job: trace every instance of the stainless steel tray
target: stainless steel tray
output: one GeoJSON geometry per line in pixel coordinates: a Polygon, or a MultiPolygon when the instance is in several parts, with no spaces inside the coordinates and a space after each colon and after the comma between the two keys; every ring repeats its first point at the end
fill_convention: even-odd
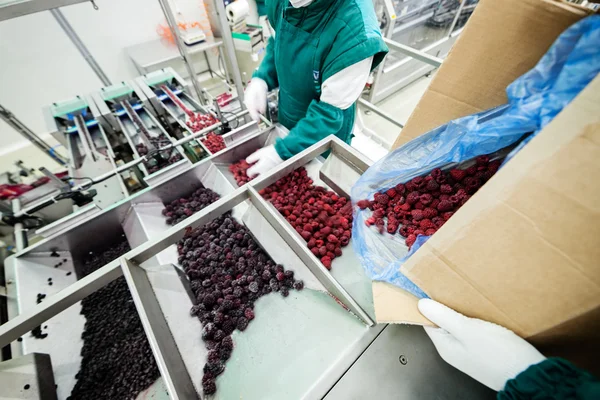
{"type": "MultiPolygon", "coordinates": [[[[35,351],[51,354],[60,391],[59,398],[69,393],[74,382],[64,378],[76,374],[83,319],[78,310],[80,300],[116,278],[125,276],[162,376],[150,389],[160,397],[165,386],[171,398],[200,398],[200,384],[206,351],[200,337],[201,328],[198,320],[189,316],[191,301],[172,264],[177,262],[175,243],[182,238],[187,228],[201,226],[228,211],[246,226],[274,260],[283,264],[305,280],[307,288],[300,292],[293,291],[287,299],[277,295],[264,296],[256,304],[256,318],[245,332],[234,334],[235,350],[223,373],[217,380],[218,392],[210,398],[228,399],[241,397],[251,399],[339,398],[330,393],[347,371],[373,361],[361,356],[387,325],[375,325],[370,282],[359,264],[351,246],[344,248],[344,255],[334,260],[332,271],[327,270],[306,246],[305,242],[272,206],[259,195],[258,191],[301,166],[305,166],[315,181],[326,185],[340,194],[348,195],[350,188],[371,162],[358,152],[335,137],[330,136],[275,168],[268,174],[238,188],[226,166],[274,140],[280,133],[274,128],[247,136],[235,145],[202,161],[173,177],[85,220],[73,223],[65,230],[8,259],[6,267],[11,320],[0,327],[0,346],[11,343],[15,353],[32,351],[31,340],[14,341],[38,325],[47,324],[63,342],[37,341],[35,351]],[[220,193],[221,199],[173,227],[167,226],[159,213],[164,204],[190,192],[200,183],[220,193]],[[86,277],[76,280],[78,267],[87,252],[102,248],[116,236],[124,233],[132,247],[131,251],[86,277]],[[52,293],[41,304],[35,305],[35,295],[40,287],[46,288],[48,273],[58,270],[52,293]],[[52,267],[51,251],[57,251],[69,261],[58,269],[52,267]],[[330,154],[325,161],[320,155],[329,150],[330,154]],[[338,305],[335,298],[344,304],[350,312],[338,305]],[[57,361],[63,372],[56,371],[57,361]],[[77,272],[67,277],[65,271],[77,272]]],[[[436,358],[445,374],[458,373],[441,361],[428,345],[425,359],[436,358]]],[[[447,393],[470,393],[469,385],[480,386],[467,378],[465,385],[458,385],[447,393]]],[[[421,328],[410,327],[416,336],[426,338],[421,328]]],[[[399,386],[406,382],[400,378],[385,385],[399,386]]],[[[364,385],[378,384],[375,376],[371,376],[364,385]]],[[[425,365],[414,363],[415,375],[425,365]]]]}

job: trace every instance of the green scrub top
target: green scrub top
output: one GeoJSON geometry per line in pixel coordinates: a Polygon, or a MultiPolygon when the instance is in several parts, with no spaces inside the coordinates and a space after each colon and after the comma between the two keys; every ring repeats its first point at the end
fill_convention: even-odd
{"type": "Polygon", "coordinates": [[[286,138],[276,140],[275,148],[281,158],[285,160],[302,151],[330,134],[334,134],[347,143],[351,141],[356,104],[344,110],[320,101],[322,82],[349,66],[373,56],[372,69],[376,68],[387,54],[388,49],[382,38],[371,0],[316,0],[307,7],[295,8],[286,0],[267,0],[267,16],[276,33],[275,38],[269,38],[265,58],[253,76],[263,79],[267,83],[269,90],[279,87],[279,122],[291,131],[286,138]]]}

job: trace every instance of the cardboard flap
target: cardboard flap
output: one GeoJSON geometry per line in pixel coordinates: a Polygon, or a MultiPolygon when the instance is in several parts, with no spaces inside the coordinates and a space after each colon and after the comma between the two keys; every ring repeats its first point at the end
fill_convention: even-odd
{"type": "MultiPolygon", "coordinates": [[[[402,266],[401,271],[433,298],[464,314],[498,323],[525,337],[536,335],[600,307],[600,170],[600,77],[598,77],[535,138],[504,167],[423,246],[402,266]]],[[[385,315],[387,321],[402,322],[413,317],[414,311],[406,310],[406,303],[375,304],[377,317],[385,315]]],[[[374,286],[374,298],[387,296],[383,289],[374,286]]]]}
{"type": "Polygon", "coordinates": [[[451,120],[478,112],[506,103],[507,99],[505,92],[506,87],[518,77],[534,67],[558,36],[571,25],[586,16],[585,12],[555,1],[543,0],[481,0],[449,54],[433,78],[429,87],[408,120],[393,146],[395,148],[451,120]]]}

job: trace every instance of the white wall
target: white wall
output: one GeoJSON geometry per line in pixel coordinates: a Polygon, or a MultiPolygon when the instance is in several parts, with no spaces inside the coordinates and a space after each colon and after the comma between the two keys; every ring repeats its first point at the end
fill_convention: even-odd
{"type": "MultiPolygon", "coordinates": [[[[0,103],[10,110],[36,133],[47,139],[46,128],[42,114],[42,107],[56,101],[63,100],[100,89],[102,84],[49,12],[43,12],[0,22],[0,103]]],[[[89,2],[61,8],[65,16],[111,81],[116,82],[133,78],[139,74],[125,52],[125,47],[158,38],[157,25],[166,23],[159,4],[157,0],[96,0],[99,10],[95,11],[89,2]]],[[[0,158],[27,146],[28,142],[0,119],[0,158]]],[[[191,21],[201,18],[202,0],[171,0],[172,4],[181,11],[184,18],[191,21]]],[[[30,159],[30,166],[37,167],[38,159],[30,159]]],[[[0,171],[4,165],[0,159],[0,171]]]]}

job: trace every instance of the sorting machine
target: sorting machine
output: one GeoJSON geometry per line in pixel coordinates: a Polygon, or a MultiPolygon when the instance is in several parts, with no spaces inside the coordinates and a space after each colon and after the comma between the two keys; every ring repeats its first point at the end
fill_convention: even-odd
{"type": "MultiPolygon", "coordinates": [[[[274,261],[295,272],[295,277],[306,282],[304,291],[293,291],[285,298],[276,294],[261,297],[255,304],[256,317],[245,331],[233,333],[234,351],[217,383],[218,389],[211,399],[347,399],[352,398],[469,399],[492,398],[495,394],[444,362],[420,326],[376,324],[370,281],[359,262],[351,243],[333,263],[331,271],[325,269],[293,228],[258,192],[303,165],[316,183],[347,197],[353,184],[372,162],[332,135],[240,188],[227,167],[287,133],[276,125],[261,129],[252,124],[225,149],[193,164],[187,163],[166,179],[143,189],[123,200],[57,229],[51,236],[6,260],[6,267],[9,322],[0,326],[0,346],[10,345],[14,359],[33,353],[50,354],[57,397],[64,400],[71,393],[80,364],[84,318],[80,313],[82,299],[118,277],[125,277],[161,374],[160,378],[139,397],[184,399],[203,398],[201,380],[207,352],[201,339],[202,325],[189,312],[193,302],[179,273],[176,244],[188,228],[201,226],[227,212],[244,224],[274,261]],[[221,198],[173,227],[168,226],[161,212],[166,204],[195,190],[201,184],[217,192],[221,198]],[[119,235],[125,236],[132,250],[84,278],[81,272],[82,260],[88,254],[104,248],[119,235]],[[36,339],[28,333],[38,325],[45,326],[49,336],[42,340],[36,339]],[[48,296],[36,305],[36,295],[42,291],[48,296]],[[55,269],[55,254],[66,261],[55,269]],[[46,284],[49,277],[53,279],[53,287],[46,284]]],[[[16,390],[23,387],[24,380],[6,380],[0,363],[0,380],[16,390]]],[[[36,379],[30,379],[31,389],[41,390],[36,379]]],[[[47,363],[34,371],[48,370],[47,363]]]]}

